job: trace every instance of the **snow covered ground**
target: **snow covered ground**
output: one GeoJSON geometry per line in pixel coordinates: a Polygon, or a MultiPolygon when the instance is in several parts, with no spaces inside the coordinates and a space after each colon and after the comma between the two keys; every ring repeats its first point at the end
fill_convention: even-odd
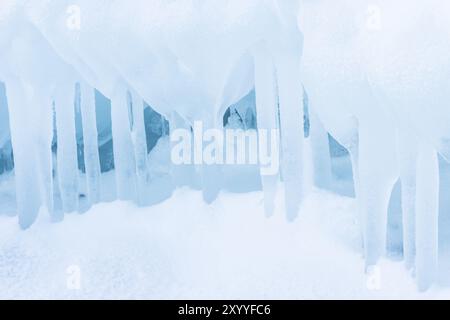
{"type": "MultiPolygon", "coordinates": [[[[450,265],[450,255],[441,254],[442,282],[426,292],[419,293],[413,278],[406,272],[402,261],[383,259],[378,268],[365,274],[356,221],[356,204],[353,198],[322,190],[314,190],[304,202],[298,219],[293,223],[286,222],[283,209],[282,190],[278,193],[276,213],[273,218],[265,218],[262,192],[256,192],[239,194],[222,192],[212,205],[205,204],[200,191],[183,188],[174,192],[173,196],[159,204],[142,209],[129,202],[112,202],[97,205],[84,214],[69,214],[62,223],[51,223],[46,214],[41,214],[38,222],[26,231],[19,230],[16,218],[0,215],[0,298],[114,298],[151,298],[200,299],[223,298],[242,299],[317,298],[321,299],[342,298],[411,298],[415,299],[450,298],[446,268],[450,265]],[[79,287],[73,285],[73,276],[79,276],[79,287]]],[[[337,184],[345,186],[345,179],[337,184]]],[[[8,203],[2,200],[1,205],[8,203]]]]}

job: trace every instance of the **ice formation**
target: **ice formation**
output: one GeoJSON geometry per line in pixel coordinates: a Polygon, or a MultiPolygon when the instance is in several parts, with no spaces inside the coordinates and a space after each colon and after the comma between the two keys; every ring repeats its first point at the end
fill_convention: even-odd
{"type": "MultiPolygon", "coordinates": [[[[267,216],[274,211],[274,199],[280,179],[284,183],[285,210],[288,221],[295,219],[303,197],[310,187],[305,159],[311,158],[314,185],[328,189],[331,178],[329,135],[347,149],[352,161],[354,188],[358,204],[361,239],[367,266],[375,265],[386,252],[389,203],[394,185],[400,178],[403,227],[403,253],[407,268],[415,268],[419,289],[427,289],[436,278],[438,237],[439,179],[438,156],[450,160],[449,61],[449,1],[319,0],[174,0],[129,1],[89,0],[3,0],[0,5],[0,174],[14,168],[19,223],[24,230],[33,224],[41,207],[46,207],[53,220],[62,220],[65,213],[80,211],[109,197],[102,183],[102,172],[115,169],[115,188],[113,198],[135,201],[139,205],[148,205],[156,190],[148,190],[149,181],[156,178],[149,155],[159,138],[178,128],[191,128],[195,120],[201,120],[206,128],[223,129],[224,125],[240,125],[246,130],[280,129],[281,173],[260,176],[267,216]],[[311,151],[306,151],[306,139],[311,151]],[[249,93],[255,96],[248,102],[249,93]]],[[[202,189],[205,202],[212,202],[226,185],[226,168],[220,165],[176,166],[166,159],[161,161],[170,179],[168,190],[185,185],[202,189]]]]}

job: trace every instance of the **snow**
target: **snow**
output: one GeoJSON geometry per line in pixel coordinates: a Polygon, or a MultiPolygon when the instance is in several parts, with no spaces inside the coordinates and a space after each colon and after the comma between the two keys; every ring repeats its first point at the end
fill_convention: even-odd
{"type": "Polygon", "coordinates": [[[47,218],[42,218],[27,232],[20,231],[12,218],[0,217],[0,297],[5,298],[181,298],[207,298],[260,299],[273,298],[415,298],[450,297],[450,292],[434,289],[424,294],[417,293],[414,282],[405,271],[401,263],[385,260],[380,264],[381,280],[380,290],[370,290],[367,286],[368,278],[364,274],[364,261],[358,247],[357,227],[355,223],[355,200],[344,197],[316,189],[303,203],[299,219],[292,223],[286,223],[282,209],[283,202],[277,197],[275,216],[270,219],[265,218],[262,192],[235,194],[223,192],[212,205],[204,204],[200,192],[181,188],[169,200],[149,208],[140,208],[128,202],[115,202],[96,205],[84,215],[69,215],[61,224],[51,224],[47,218]],[[81,290],[67,289],[67,268],[75,265],[81,269],[81,290]]]}
{"type": "MultiPolygon", "coordinates": [[[[178,189],[150,207],[141,208],[131,202],[117,201],[98,204],[83,214],[68,214],[62,223],[52,223],[46,214],[40,214],[36,223],[24,233],[18,226],[14,217],[0,215],[0,298],[121,299],[127,298],[176,299],[449,299],[450,295],[448,271],[450,264],[450,248],[439,247],[439,282],[424,293],[418,291],[414,280],[398,258],[383,258],[376,268],[366,275],[357,222],[357,204],[354,198],[316,188],[305,198],[296,221],[288,223],[284,216],[283,188],[279,186],[275,201],[274,216],[266,218],[262,191],[239,193],[223,191],[210,206],[203,201],[201,192],[185,187],[178,189]],[[80,287],[73,288],[70,284],[73,269],[80,273],[80,287]]],[[[351,177],[334,176],[331,189],[347,187],[346,192],[351,195],[351,177]]],[[[333,160],[334,171],[339,173],[351,171],[347,166],[348,158],[340,157],[333,160]]],[[[0,188],[13,183],[15,179],[2,175],[0,188]]],[[[2,197],[0,212],[5,212],[7,203],[2,197]]],[[[450,167],[442,163],[444,173],[448,175],[450,167]]],[[[104,179],[115,178],[112,172],[104,175],[104,179]]],[[[155,180],[155,187],[162,186],[161,181],[155,180]]],[[[160,167],[160,174],[171,169],[160,167]]],[[[111,179],[102,186],[111,185],[111,179]]],[[[441,223],[445,229],[449,222],[441,223]]]]}

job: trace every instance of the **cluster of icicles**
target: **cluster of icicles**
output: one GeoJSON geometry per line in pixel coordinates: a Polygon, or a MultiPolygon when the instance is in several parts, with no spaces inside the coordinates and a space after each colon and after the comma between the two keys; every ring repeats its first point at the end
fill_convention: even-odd
{"type": "MultiPolygon", "coordinates": [[[[53,200],[52,154],[53,118],[56,118],[58,181],[65,212],[77,210],[77,161],[73,104],[78,103],[82,114],[85,162],[89,203],[97,203],[100,198],[100,173],[95,115],[94,87],[111,100],[111,107],[115,170],[118,198],[140,201],[142,185],[146,183],[147,155],[142,105],[144,101],[170,120],[171,129],[201,120],[210,128],[221,128],[224,111],[254,88],[256,93],[257,126],[264,129],[281,128],[281,169],[285,192],[285,206],[288,219],[294,220],[305,192],[303,165],[303,85],[308,93],[315,181],[326,181],[330,160],[327,138],[328,133],[347,148],[351,156],[365,258],[368,266],[374,265],[385,252],[388,204],[393,186],[400,177],[402,188],[403,250],[407,268],[414,268],[420,290],[428,288],[435,280],[437,268],[439,180],[438,155],[448,159],[450,154],[450,41],[449,6],[446,1],[320,0],[185,0],[117,1],[103,0],[6,1],[0,3],[0,81],[5,82],[15,166],[17,207],[20,225],[25,229],[34,222],[40,207],[45,205],[52,214],[53,200]],[[133,105],[131,128],[128,119],[128,105],[133,105]]],[[[201,171],[205,201],[213,201],[220,189],[213,178],[218,172],[215,166],[204,166],[201,171]]],[[[279,175],[261,177],[266,211],[270,215],[274,208],[274,195],[279,175]]]]}

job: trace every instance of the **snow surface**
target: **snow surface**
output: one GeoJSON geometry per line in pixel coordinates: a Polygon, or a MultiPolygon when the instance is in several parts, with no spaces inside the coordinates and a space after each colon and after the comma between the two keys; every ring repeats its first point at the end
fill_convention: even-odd
{"type": "Polygon", "coordinates": [[[355,203],[353,199],[317,190],[308,197],[301,210],[301,218],[293,223],[287,223],[282,212],[281,201],[277,202],[278,210],[272,219],[265,219],[262,192],[239,194],[222,193],[212,205],[204,204],[200,192],[180,188],[169,200],[149,208],[139,208],[129,202],[115,202],[96,205],[84,215],[68,215],[63,223],[53,224],[43,217],[27,232],[21,231],[13,218],[0,217],[0,298],[170,298],[191,299],[230,298],[235,299],[326,298],[423,298],[445,295],[440,291],[432,290],[424,294],[418,294],[414,283],[399,262],[383,261],[381,265],[381,291],[371,291],[367,289],[363,258],[358,248],[357,227],[355,223],[355,203]],[[81,290],[67,289],[67,267],[78,265],[81,271],[81,290]]]}
{"type": "MultiPolygon", "coordinates": [[[[365,263],[363,258],[357,222],[356,202],[352,195],[351,177],[341,175],[350,170],[348,157],[334,158],[333,166],[340,175],[334,175],[333,187],[337,192],[314,189],[305,200],[300,210],[300,218],[290,224],[285,220],[281,186],[277,195],[275,215],[269,219],[264,216],[263,192],[236,193],[222,192],[211,206],[204,202],[200,191],[183,188],[176,190],[170,198],[150,207],[140,208],[130,202],[116,201],[96,205],[84,214],[69,214],[62,223],[51,223],[46,213],[42,213],[36,223],[26,232],[20,230],[15,218],[0,214],[0,298],[15,299],[61,298],[68,299],[128,298],[173,299],[414,299],[450,299],[450,247],[440,249],[440,282],[424,293],[419,293],[414,280],[406,270],[397,253],[392,251],[392,258],[384,258],[379,264],[379,286],[371,287],[371,274],[364,274],[365,263]],[[80,289],[74,289],[66,284],[70,278],[69,272],[74,265],[80,270],[80,289]]],[[[13,183],[12,176],[3,179],[1,186],[13,183]]],[[[444,173],[450,176],[450,168],[444,164],[444,173]]],[[[2,199],[0,209],[2,213],[7,202],[2,199]]],[[[107,180],[115,176],[106,174],[107,180]]]]}

